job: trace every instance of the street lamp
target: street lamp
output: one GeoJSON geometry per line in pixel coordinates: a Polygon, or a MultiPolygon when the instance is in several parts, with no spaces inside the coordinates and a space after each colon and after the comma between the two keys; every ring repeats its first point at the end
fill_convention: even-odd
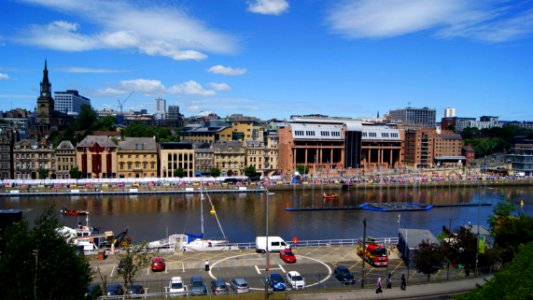
{"type": "Polygon", "coordinates": [[[268,227],[269,221],[268,223],[269,215],[269,197],[270,195],[274,195],[274,193],[269,192],[268,189],[263,186],[266,192],[266,209],[265,213],[266,217],[266,222],[265,220],[266,226],[265,232],[266,238],[266,268],[265,289],[265,299],[269,298],[268,297],[268,282],[270,266],[269,253],[270,255],[269,246],[269,225],[268,227]]]}

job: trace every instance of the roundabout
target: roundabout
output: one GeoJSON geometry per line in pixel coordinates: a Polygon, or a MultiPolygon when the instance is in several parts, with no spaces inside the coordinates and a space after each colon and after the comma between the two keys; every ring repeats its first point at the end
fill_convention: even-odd
{"type": "MultiPolygon", "coordinates": [[[[267,276],[266,254],[250,253],[246,253],[227,257],[216,261],[212,264],[208,273],[212,280],[222,278],[227,281],[233,278],[241,277],[253,280],[248,280],[249,285],[251,290],[259,291],[264,289],[264,281],[267,276]]],[[[270,257],[269,269],[268,273],[279,273],[284,277],[290,271],[297,271],[304,277],[306,284],[306,288],[319,285],[329,280],[332,274],[332,268],[325,262],[317,259],[302,255],[298,255],[298,262],[289,264],[283,262],[276,253],[272,253],[270,257]],[[317,273],[325,275],[317,277],[317,273]]]]}

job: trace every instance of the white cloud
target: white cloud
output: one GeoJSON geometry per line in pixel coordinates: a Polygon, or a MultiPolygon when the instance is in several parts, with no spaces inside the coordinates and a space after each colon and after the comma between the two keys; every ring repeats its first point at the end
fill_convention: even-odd
{"type": "Polygon", "coordinates": [[[255,13],[267,15],[279,15],[285,12],[289,9],[289,3],[285,0],[252,0],[248,2],[248,11],[255,13]]]}
{"type": "Polygon", "coordinates": [[[125,80],[120,82],[121,90],[131,91],[133,92],[151,95],[155,95],[165,93],[166,90],[163,84],[159,80],[139,79],[133,80],[125,80]]]}
{"type": "Polygon", "coordinates": [[[168,89],[171,93],[186,94],[191,95],[212,96],[216,94],[217,93],[213,90],[207,90],[202,87],[202,85],[195,81],[191,80],[190,80],[184,83],[174,85],[168,89]]]}
{"type": "Polygon", "coordinates": [[[210,67],[208,70],[208,72],[216,74],[221,74],[231,76],[238,76],[246,74],[247,70],[244,68],[236,68],[228,67],[221,65],[217,65],[210,67]]]}
{"type": "Polygon", "coordinates": [[[234,37],[211,28],[199,20],[195,19],[179,8],[153,2],[112,1],[96,0],[22,0],[28,3],[42,6],[59,11],[72,18],[79,18],[88,22],[83,25],[66,21],[55,21],[47,25],[32,25],[28,28],[18,33],[17,41],[27,44],[64,51],[84,51],[98,49],[135,49],[143,54],[169,57],[175,60],[201,60],[208,56],[203,52],[210,52],[223,54],[234,53],[237,49],[237,42],[234,37]]]}
{"type": "Polygon", "coordinates": [[[95,94],[98,96],[113,96],[118,95],[125,94],[128,92],[125,90],[114,88],[104,88],[106,89],[97,90],[95,94]]]}
{"type": "Polygon", "coordinates": [[[84,67],[67,67],[59,70],[64,72],[71,73],[114,73],[123,72],[123,71],[111,69],[88,68],[84,67]]]}
{"type": "Polygon", "coordinates": [[[333,32],[340,34],[348,38],[383,38],[403,35],[426,30],[431,30],[437,37],[467,37],[492,42],[500,42],[526,35],[533,32],[533,10],[512,9],[505,5],[512,5],[512,2],[498,1],[448,0],[384,0],[380,1],[366,0],[347,0],[334,5],[328,13],[327,21],[333,32]]]}
{"type": "Polygon", "coordinates": [[[0,74],[0,80],[5,80],[9,79],[9,76],[7,74],[1,73],[0,74]]]}
{"type": "Polygon", "coordinates": [[[207,84],[212,87],[215,91],[226,92],[231,90],[231,86],[225,83],[216,83],[212,82],[212,83],[207,84]]]}

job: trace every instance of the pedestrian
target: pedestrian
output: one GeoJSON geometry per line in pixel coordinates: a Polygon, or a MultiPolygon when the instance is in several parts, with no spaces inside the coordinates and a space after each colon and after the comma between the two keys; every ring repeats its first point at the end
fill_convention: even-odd
{"type": "Polygon", "coordinates": [[[405,276],[406,275],[402,274],[401,281],[401,290],[406,290],[406,281],[405,276]]]}
{"type": "Polygon", "coordinates": [[[392,274],[390,273],[389,272],[386,284],[386,286],[389,290],[390,289],[392,288],[392,280],[391,278],[392,274]]]}
{"type": "Polygon", "coordinates": [[[378,277],[377,283],[376,294],[381,293],[382,293],[382,281],[381,277],[382,276],[378,277]]]}
{"type": "Polygon", "coordinates": [[[210,269],[209,265],[209,261],[207,259],[205,262],[205,271],[209,271],[210,269]]]}

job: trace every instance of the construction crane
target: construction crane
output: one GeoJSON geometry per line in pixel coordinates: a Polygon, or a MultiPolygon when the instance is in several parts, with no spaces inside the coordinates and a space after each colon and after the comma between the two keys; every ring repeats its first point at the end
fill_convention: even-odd
{"type": "Polygon", "coordinates": [[[120,111],[118,112],[123,113],[123,106],[124,104],[129,98],[133,93],[133,92],[134,91],[130,92],[128,96],[123,100],[117,99],[117,101],[119,105],[119,109],[120,111]]]}

